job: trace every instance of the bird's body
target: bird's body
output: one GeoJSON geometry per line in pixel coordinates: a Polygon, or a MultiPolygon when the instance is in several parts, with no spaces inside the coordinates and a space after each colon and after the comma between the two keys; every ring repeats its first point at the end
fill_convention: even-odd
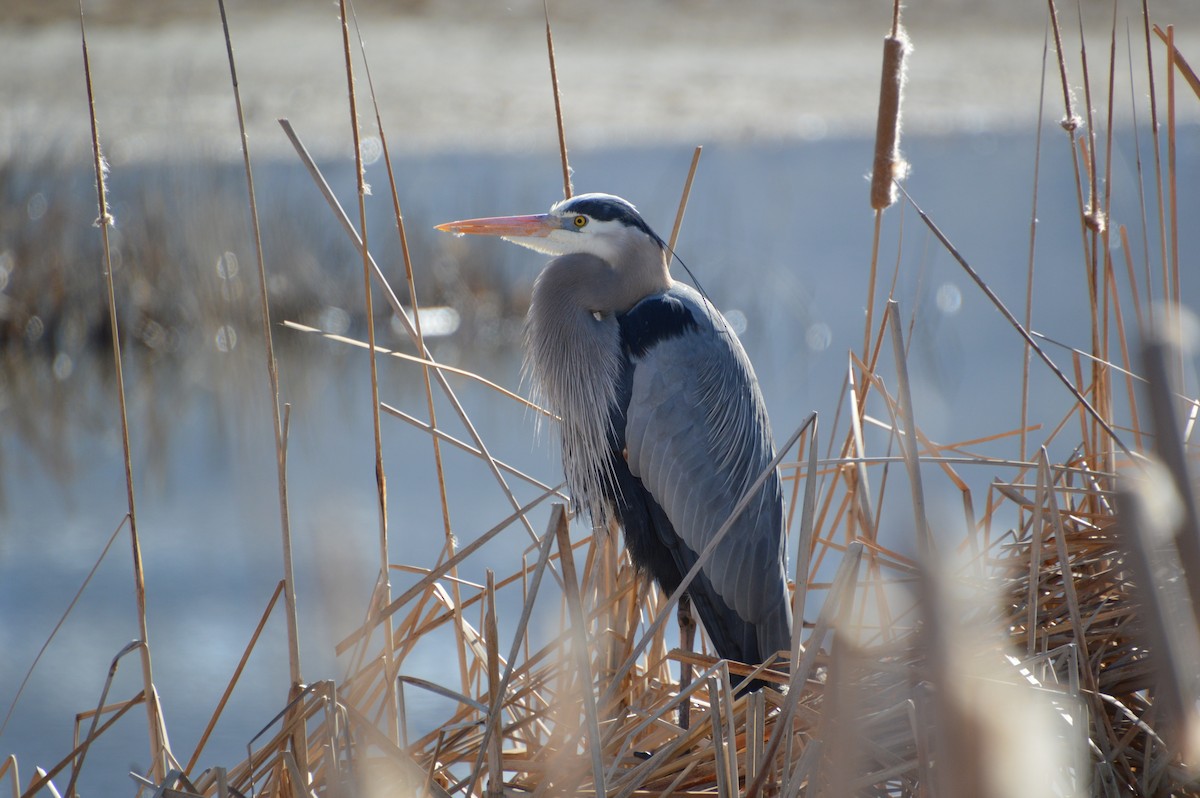
{"type": "MultiPolygon", "coordinates": [[[[653,576],[666,593],[674,590],[759,476],[770,468],[774,450],[764,403],[750,362],[729,324],[702,294],[670,278],[665,245],[628,202],[609,195],[586,194],[558,204],[546,215],[473,220],[440,226],[456,232],[494,234],[557,256],[549,262],[535,283],[527,325],[526,367],[541,400],[561,418],[562,461],[573,500],[600,526],[618,522],[634,564],[653,576]]],[[[790,645],[791,615],[784,568],[783,508],[779,476],[772,469],[687,591],[719,656],[756,664],[790,645]]]]}

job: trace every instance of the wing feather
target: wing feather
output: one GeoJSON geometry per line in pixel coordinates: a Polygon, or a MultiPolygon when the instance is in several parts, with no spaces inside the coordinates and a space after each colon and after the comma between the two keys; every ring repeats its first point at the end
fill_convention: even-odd
{"type": "MultiPolygon", "coordinates": [[[[749,362],[736,336],[712,306],[692,289],[677,283],[660,301],[652,297],[642,302],[667,301],[683,306],[696,323],[680,333],[660,339],[635,358],[625,433],[629,468],[659,504],[691,554],[691,563],[716,535],[746,491],[775,457],[761,393],[749,362]]],[[[733,608],[743,627],[728,634],[739,641],[756,641],[757,651],[742,651],[742,658],[764,657],[789,644],[790,610],[784,569],[782,495],[777,473],[772,473],[702,570],[724,606],[733,608]]],[[[718,620],[702,618],[707,628],[718,620]]]]}

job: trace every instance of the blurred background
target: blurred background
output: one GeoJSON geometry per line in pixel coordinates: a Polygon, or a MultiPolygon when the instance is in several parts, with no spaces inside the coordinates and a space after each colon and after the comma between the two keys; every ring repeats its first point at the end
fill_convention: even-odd
{"type": "MultiPolygon", "coordinates": [[[[281,573],[278,504],[257,276],[225,44],[215,2],[103,0],[84,4],[100,134],[110,168],[113,255],[156,681],[174,748],[190,755],[281,573]]],[[[873,223],[868,197],[882,41],[892,23],[890,2],[656,2],[550,3],[575,190],[616,192],[634,202],[660,234],[669,233],[694,146],[705,145],[677,253],[742,335],[764,388],[777,439],[786,438],[812,410],[831,420],[842,401],[849,352],[861,352],[873,223]]],[[[70,752],[75,715],[96,707],[111,658],[138,633],[127,534],[121,533],[16,701],[21,681],[125,514],[125,490],[77,12],[71,1],[6,0],[0,8],[0,714],[17,701],[0,734],[0,756],[17,755],[23,780],[70,752]]],[[[333,645],[361,622],[378,569],[368,361],[363,351],[279,325],[286,319],[364,340],[361,261],[275,121],[288,117],[353,217],[356,198],[341,32],[335,3],[231,0],[228,13],[255,174],[283,398],[290,406],[289,475],[305,680],[339,677],[333,645]]],[[[541,256],[495,241],[458,240],[432,230],[435,223],[470,216],[541,212],[563,193],[541,2],[365,1],[354,4],[397,180],[434,357],[518,390],[521,322],[541,256]]],[[[903,15],[912,42],[901,149],[913,168],[906,187],[1015,312],[1024,307],[1036,165],[1038,169],[1033,328],[1071,347],[1091,346],[1074,171],[1055,56],[1047,50],[1047,7],[1039,2],[912,2],[903,15]]],[[[912,212],[898,204],[885,217],[878,303],[892,280],[910,331],[917,419],[933,439],[952,443],[1017,429],[1022,343],[912,212]]],[[[1157,230],[1143,228],[1138,175],[1153,159],[1140,2],[1080,3],[1092,86],[1107,85],[1110,33],[1117,31],[1111,175],[1114,223],[1128,224],[1137,257],[1158,258],[1157,230]]],[[[428,435],[393,418],[383,419],[393,563],[432,566],[445,542],[428,435]]],[[[286,701],[287,663],[282,620],[275,616],[200,764],[233,764],[286,701]]],[[[494,455],[551,485],[561,478],[555,447],[528,410],[466,379],[451,382],[494,455]]],[[[367,174],[369,247],[399,294],[407,296],[381,146],[361,57],[356,65],[367,174]]],[[[506,498],[478,460],[447,452],[451,528],[467,543],[511,512],[506,498]]],[[[147,768],[144,717],[136,712],[93,747],[80,785],[93,794],[132,792],[127,772],[147,768]]],[[[1200,193],[1200,101],[1180,82],[1177,115],[1180,219],[1195,218],[1200,193]]],[[[380,364],[381,400],[423,419],[428,417],[419,367],[384,357],[380,364]]],[[[1200,63],[1200,6],[1183,0],[1150,4],[1155,22],[1176,25],[1177,48],[1200,63]]],[[[1073,401],[1045,369],[1033,368],[1032,422],[1054,426],[1073,401]]],[[[1085,114],[1077,7],[1060,9],[1078,113],[1085,114]]],[[[487,558],[500,573],[514,572],[530,538],[514,527],[489,544],[487,558]]],[[[412,352],[384,301],[375,301],[379,345],[412,352]]],[[[445,668],[443,652],[418,649],[404,671],[434,678],[445,668]]],[[[137,666],[123,664],[109,700],[137,693],[137,666]]],[[[437,703],[409,706],[415,728],[436,725],[437,703]]],[[[1109,133],[1107,98],[1092,96],[1098,138],[1109,133]]],[[[1199,233],[1183,225],[1180,251],[1200,253],[1199,233]]],[[[464,435],[444,401],[438,414],[450,435],[464,435]]],[[[1165,57],[1153,43],[1161,115],[1165,57]]],[[[911,521],[897,513],[896,544],[901,549],[911,521]]],[[[1011,455],[1011,437],[984,452],[1011,455]]],[[[1200,299],[1185,273],[1184,299],[1200,299]]],[[[537,492],[514,482],[520,501],[537,492]]],[[[544,529],[548,506],[530,522],[544,529]]],[[[462,578],[483,581],[479,564],[462,578]]]]}

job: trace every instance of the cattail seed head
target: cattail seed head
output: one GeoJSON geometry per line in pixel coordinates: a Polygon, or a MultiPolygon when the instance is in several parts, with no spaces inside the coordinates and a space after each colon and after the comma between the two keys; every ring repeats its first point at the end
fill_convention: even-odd
{"type": "Polygon", "coordinates": [[[901,178],[907,173],[907,166],[901,157],[899,147],[902,94],[906,78],[906,57],[911,50],[911,44],[903,29],[897,24],[892,35],[884,38],[884,52],[874,160],[871,185],[871,206],[876,210],[881,210],[896,202],[897,194],[893,181],[901,178]]]}

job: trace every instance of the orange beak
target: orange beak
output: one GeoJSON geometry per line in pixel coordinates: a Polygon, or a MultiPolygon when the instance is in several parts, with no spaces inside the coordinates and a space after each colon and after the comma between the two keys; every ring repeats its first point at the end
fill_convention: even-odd
{"type": "Polygon", "coordinates": [[[562,229],[561,219],[547,214],[519,216],[492,217],[455,221],[437,225],[436,229],[460,235],[489,235],[507,238],[545,237],[555,230],[562,229]]]}

